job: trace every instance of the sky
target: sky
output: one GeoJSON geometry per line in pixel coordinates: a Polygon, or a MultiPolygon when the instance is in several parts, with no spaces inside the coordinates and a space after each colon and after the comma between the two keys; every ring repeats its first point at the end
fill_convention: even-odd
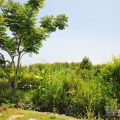
{"type": "MultiPolygon", "coordinates": [[[[104,63],[108,61],[113,57],[111,56],[119,56],[120,54],[120,9],[119,4],[120,6],[120,0],[46,0],[46,5],[42,10],[41,9],[39,14],[38,19],[46,15],[57,15],[62,13],[66,14],[69,18],[68,26],[65,30],[59,31],[59,30],[51,35],[43,44],[43,46],[40,50],[39,54],[37,55],[32,55],[32,57],[31,58],[28,54],[24,56],[21,63],[24,65],[32,64],[37,63],[43,63],[64,62],[80,62],[84,56],[85,56],[89,57],[91,61],[95,64],[99,64],[104,63]]],[[[24,3],[27,0],[16,0],[24,3]]]]}

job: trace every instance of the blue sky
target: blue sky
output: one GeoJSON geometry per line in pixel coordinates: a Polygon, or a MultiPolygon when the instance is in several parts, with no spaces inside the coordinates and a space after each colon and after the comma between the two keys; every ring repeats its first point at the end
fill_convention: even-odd
{"type": "MultiPolygon", "coordinates": [[[[44,62],[42,63],[55,62],[79,62],[85,56],[89,57],[94,64],[103,63],[110,60],[114,54],[114,56],[116,56],[120,55],[120,4],[120,0],[46,0],[46,4],[45,8],[42,9],[38,17],[39,18],[40,18],[45,15],[57,15],[63,13],[65,13],[69,18],[68,28],[62,31],[58,31],[52,34],[50,38],[49,38],[44,42],[44,46],[40,49],[40,53],[38,55],[34,55],[30,58],[27,54],[22,60],[22,64],[30,64],[44,62]]],[[[22,2],[26,2],[26,0],[17,0],[22,2]]]]}

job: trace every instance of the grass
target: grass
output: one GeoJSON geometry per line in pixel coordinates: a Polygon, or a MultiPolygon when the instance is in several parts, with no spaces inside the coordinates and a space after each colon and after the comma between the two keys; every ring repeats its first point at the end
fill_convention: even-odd
{"type": "Polygon", "coordinates": [[[10,108],[3,111],[0,111],[0,120],[12,120],[14,119],[8,119],[13,116],[14,117],[16,117],[16,119],[13,120],[29,120],[31,119],[29,118],[34,118],[34,120],[77,120],[77,119],[64,116],[56,114],[47,113],[43,113],[34,111],[27,111],[19,109],[16,109],[10,108]]]}

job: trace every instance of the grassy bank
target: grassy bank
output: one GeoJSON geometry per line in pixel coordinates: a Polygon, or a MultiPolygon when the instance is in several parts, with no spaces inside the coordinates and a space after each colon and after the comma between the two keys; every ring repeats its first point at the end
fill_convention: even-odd
{"type": "Polygon", "coordinates": [[[27,111],[19,109],[15,109],[11,108],[9,109],[5,109],[5,110],[0,112],[0,120],[76,120],[78,119],[67,117],[67,116],[55,114],[42,112],[31,111],[27,111]]]}

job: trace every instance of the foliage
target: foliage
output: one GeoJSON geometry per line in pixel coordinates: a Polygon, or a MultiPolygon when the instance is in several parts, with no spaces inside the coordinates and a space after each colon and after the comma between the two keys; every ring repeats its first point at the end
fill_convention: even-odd
{"type": "Polygon", "coordinates": [[[113,86],[112,90],[115,94],[115,95],[119,102],[120,102],[120,57],[113,57],[112,61],[105,65],[105,67],[103,68],[101,73],[104,80],[112,84],[113,84],[113,86]]]}
{"type": "Polygon", "coordinates": [[[81,69],[85,69],[90,70],[92,67],[92,62],[89,60],[90,59],[85,56],[82,60],[82,62],[80,64],[81,69]]]}
{"type": "Polygon", "coordinates": [[[120,84],[120,58],[118,57],[113,57],[112,62],[108,63],[105,67],[105,69],[103,71],[104,76],[103,76],[106,81],[111,81],[111,80],[119,83],[117,84],[120,84]]]}
{"type": "Polygon", "coordinates": [[[92,65],[92,69],[84,69],[80,68],[80,63],[65,63],[43,64],[39,64],[31,65],[27,67],[20,67],[18,78],[18,86],[22,84],[24,86],[27,84],[31,83],[31,85],[35,85],[37,86],[32,88],[26,89],[26,88],[17,90],[15,98],[10,99],[9,93],[6,93],[6,96],[4,95],[0,102],[3,103],[8,103],[15,104],[15,106],[25,109],[30,109],[39,111],[50,112],[56,112],[67,115],[82,118],[87,118],[91,119],[96,116],[96,117],[105,115],[106,110],[111,109],[117,109],[117,107],[120,102],[120,87],[119,82],[117,78],[119,78],[119,74],[115,74],[116,68],[119,72],[119,58],[115,57],[112,62],[102,65],[92,65]]]}
{"type": "Polygon", "coordinates": [[[16,89],[17,87],[17,77],[20,64],[20,61],[24,54],[28,53],[31,54],[33,53],[38,54],[39,52],[39,50],[42,46],[42,41],[46,40],[50,35],[51,33],[56,31],[57,29],[62,30],[66,28],[68,19],[64,14],[62,14],[55,17],[53,16],[46,16],[42,18],[41,19],[39,22],[41,24],[37,25],[35,24],[37,24],[36,19],[37,21],[37,16],[39,12],[40,9],[44,7],[45,0],[28,0],[27,3],[23,4],[19,3],[21,2],[16,2],[12,0],[5,1],[1,0],[3,1],[0,1],[0,49],[1,49],[6,52],[7,52],[11,59],[11,65],[15,66],[14,67],[14,75],[12,85],[13,89],[16,89]],[[12,34],[10,36],[7,31],[10,31],[8,32],[12,34]],[[16,62],[17,60],[17,64],[16,62]]]}

